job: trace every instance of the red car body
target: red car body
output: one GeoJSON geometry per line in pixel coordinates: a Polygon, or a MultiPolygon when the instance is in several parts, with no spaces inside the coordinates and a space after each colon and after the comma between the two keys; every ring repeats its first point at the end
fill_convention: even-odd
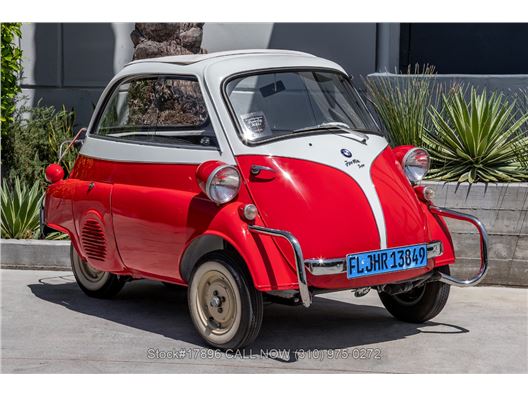
{"type": "MultiPolygon", "coordinates": [[[[165,59],[133,63],[112,81],[100,100],[83,146],[72,170],[65,180],[57,169],[50,169],[48,177],[53,179],[46,192],[43,218],[46,226],[68,234],[79,257],[97,270],[134,278],[149,278],[187,286],[195,264],[208,252],[225,249],[236,253],[246,265],[254,287],[261,292],[300,290],[302,302],[308,307],[312,298],[306,293],[328,290],[369,288],[411,281],[433,273],[436,268],[455,263],[455,252],[443,215],[472,222],[483,230],[477,219],[436,208],[424,194],[424,188],[411,183],[405,171],[404,157],[413,147],[390,148],[382,136],[371,135],[367,143],[356,142],[341,134],[313,134],[253,147],[240,140],[235,132],[238,122],[222,87],[242,71],[261,70],[265,55],[271,70],[278,63],[290,67],[322,67],[320,58],[284,53],[258,54],[240,53],[229,57],[211,54],[200,61],[165,59]],[[197,151],[179,162],[180,149],[174,150],[174,161],[169,148],[119,141],[97,136],[98,121],[116,87],[126,78],[154,72],[168,75],[181,75],[185,72],[197,79],[220,147],[218,151],[197,151]],[[347,278],[345,257],[349,254],[440,242],[441,249],[423,267],[354,278],[347,278]],[[213,201],[204,191],[208,175],[225,162],[236,168],[240,176],[240,186],[235,198],[221,205],[213,201]],[[249,219],[243,214],[246,205],[254,205],[259,212],[255,219],[249,219]]],[[[460,281],[438,271],[443,282],[468,286],[477,283],[485,273],[485,267],[474,280],[460,281]]],[[[337,65],[325,60],[324,67],[341,72],[337,65]]],[[[485,265],[485,240],[483,236],[483,261],[485,265]]]]}
{"type": "MultiPolygon", "coordinates": [[[[247,263],[256,288],[262,291],[293,289],[297,287],[294,259],[290,246],[281,240],[274,241],[248,232],[248,223],[277,229],[287,229],[299,239],[305,257],[340,257],[355,252],[380,249],[379,237],[369,204],[358,185],[340,180],[348,176],[332,168],[290,158],[241,156],[236,157],[244,182],[236,200],[220,207],[205,196],[198,186],[195,173],[199,165],[171,165],[115,162],[89,158],[80,154],[68,178],[48,186],[44,207],[47,226],[68,234],[79,255],[100,270],[185,284],[184,255],[190,246],[205,235],[217,236],[230,243],[247,263]],[[303,191],[302,199],[291,191],[284,176],[276,177],[272,183],[260,183],[250,176],[250,164],[270,165],[272,161],[297,178],[297,191],[303,191]],[[240,207],[252,202],[259,208],[260,216],[256,221],[250,223],[240,215],[240,207]],[[321,189],[321,185],[341,185],[344,189],[340,195],[332,197],[330,202],[320,196],[329,196],[332,192],[321,189]],[[306,204],[314,217],[300,222],[293,209],[306,204]],[[355,232],[349,229],[349,220],[367,226],[355,232]],[[350,196],[356,197],[353,207],[348,211],[350,196]],[[333,231],[324,233],[312,232],[313,228],[333,231]],[[275,196],[283,197],[279,202],[269,198],[275,196]],[[144,206],[145,199],[154,204],[144,206]]],[[[309,284],[324,289],[348,289],[392,283],[428,272],[434,267],[454,263],[455,257],[451,239],[444,220],[430,212],[426,203],[420,201],[404,174],[391,149],[387,147],[374,163],[371,172],[377,190],[388,208],[398,207],[399,211],[389,210],[384,213],[387,224],[387,248],[441,240],[445,252],[422,269],[348,280],[345,275],[318,277],[308,275],[309,284]]]]}

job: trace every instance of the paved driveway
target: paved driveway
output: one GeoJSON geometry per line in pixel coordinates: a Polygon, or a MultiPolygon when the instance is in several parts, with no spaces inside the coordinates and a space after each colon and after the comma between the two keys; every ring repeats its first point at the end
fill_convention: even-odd
{"type": "Polygon", "coordinates": [[[262,331],[255,344],[238,354],[226,354],[205,348],[193,329],[187,310],[185,290],[170,290],[158,282],[136,281],[126,285],[116,299],[107,301],[89,298],[78,289],[70,272],[2,270],[2,303],[1,319],[2,372],[68,372],[183,372],[187,373],[266,372],[527,372],[528,306],[528,289],[486,287],[463,289],[452,288],[449,304],[440,315],[429,322],[417,325],[395,321],[383,307],[374,291],[361,298],[354,298],[350,292],[339,292],[316,297],[310,309],[272,304],[266,307],[262,331]]]}

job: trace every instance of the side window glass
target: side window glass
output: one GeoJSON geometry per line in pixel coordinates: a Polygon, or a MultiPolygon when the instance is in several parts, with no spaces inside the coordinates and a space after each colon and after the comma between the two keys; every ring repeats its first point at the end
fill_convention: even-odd
{"type": "Polygon", "coordinates": [[[116,139],[144,143],[183,146],[217,146],[217,141],[209,119],[204,100],[197,80],[193,79],[176,77],[153,77],[127,81],[117,87],[108,101],[99,120],[95,135],[116,139]]]}

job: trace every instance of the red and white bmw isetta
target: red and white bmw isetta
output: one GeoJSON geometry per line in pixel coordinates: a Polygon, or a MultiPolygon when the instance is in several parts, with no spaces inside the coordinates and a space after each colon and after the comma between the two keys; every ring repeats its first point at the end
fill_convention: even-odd
{"type": "Polygon", "coordinates": [[[69,234],[72,242],[72,268],[80,288],[92,297],[112,297],[128,279],[146,278],[188,286],[188,302],[193,324],[209,345],[222,348],[239,348],[252,342],[258,334],[263,316],[263,299],[310,306],[313,294],[349,288],[359,297],[375,287],[389,312],[402,321],[424,322],[438,314],[446,304],[450,285],[467,286],[477,284],[487,271],[487,241],[485,229],[476,218],[433,206],[431,190],[417,184],[429,170],[428,152],[416,147],[389,147],[342,67],[330,61],[294,51],[255,50],[160,58],[131,62],[111,81],[99,101],[74,168],[66,180],[59,165],[49,165],[46,174],[49,183],[42,215],[43,226],[69,234]],[[482,264],[480,272],[471,279],[462,281],[450,276],[448,265],[456,260],[444,216],[473,223],[480,231],[482,264]]]}

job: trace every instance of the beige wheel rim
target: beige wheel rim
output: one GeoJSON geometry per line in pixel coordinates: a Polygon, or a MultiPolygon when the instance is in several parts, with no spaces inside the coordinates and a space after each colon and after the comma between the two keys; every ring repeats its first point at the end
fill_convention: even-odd
{"type": "Polygon", "coordinates": [[[108,278],[109,273],[104,271],[97,270],[97,269],[89,265],[86,261],[82,261],[76,252],[74,250],[72,259],[73,261],[73,269],[77,276],[77,280],[86,288],[93,291],[99,290],[106,282],[108,278]]]}
{"type": "Polygon", "coordinates": [[[241,314],[240,297],[236,282],[230,272],[222,265],[216,262],[206,262],[199,267],[194,276],[190,288],[190,304],[191,312],[195,325],[203,336],[212,343],[221,344],[225,343],[232,339],[239,327],[241,314]]]}

